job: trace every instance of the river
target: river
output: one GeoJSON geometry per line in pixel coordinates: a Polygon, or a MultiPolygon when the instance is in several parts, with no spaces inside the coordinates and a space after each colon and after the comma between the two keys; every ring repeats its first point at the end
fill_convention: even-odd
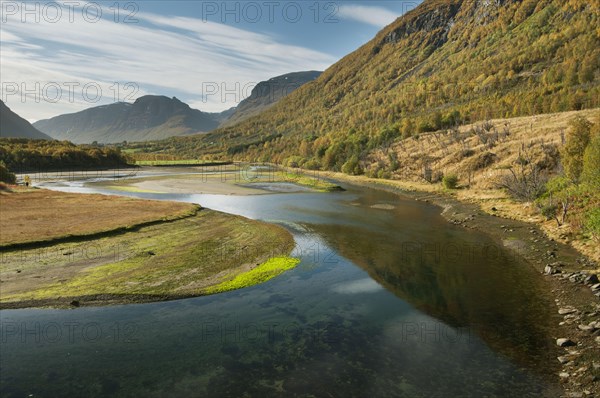
{"type": "Polygon", "coordinates": [[[299,192],[248,196],[168,194],[113,191],[79,180],[44,185],[49,188],[81,192],[101,192],[145,198],[191,202],[213,209],[283,225],[294,235],[297,245],[292,255],[302,260],[298,267],[261,285],[212,296],[164,302],[66,310],[50,309],[1,310],[2,346],[0,361],[0,396],[5,397],[344,397],[521,397],[559,396],[559,390],[546,369],[551,342],[548,338],[553,301],[544,291],[534,269],[484,235],[448,223],[441,217],[439,208],[383,191],[345,185],[346,191],[333,193],[299,192]]]}

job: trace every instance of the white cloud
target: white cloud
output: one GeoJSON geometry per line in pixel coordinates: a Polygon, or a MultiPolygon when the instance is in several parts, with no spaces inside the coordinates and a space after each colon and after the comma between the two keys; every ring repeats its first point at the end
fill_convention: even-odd
{"type": "Polygon", "coordinates": [[[31,89],[38,83],[43,87],[50,82],[64,83],[79,82],[80,86],[75,91],[75,99],[69,102],[67,86],[63,97],[57,104],[44,101],[36,102],[28,97],[22,100],[20,95],[7,96],[3,86],[2,98],[15,111],[31,121],[122,99],[130,92],[123,92],[123,83],[133,82],[140,88],[136,97],[147,93],[176,96],[187,102],[201,105],[203,111],[220,111],[233,106],[242,99],[244,85],[293,71],[325,69],[336,60],[330,55],[299,46],[287,45],[269,36],[221,24],[188,17],[166,17],[150,13],[137,13],[136,18],[141,22],[136,24],[117,23],[107,18],[93,24],[76,18],[73,23],[64,17],[54,24],[42,20],[38,23],[21,23],[18,17],[9,17],[7,22],[2,24],[0,56],[2,60],[0,71],[2,83],[19,84],[31,89]],[[81,86],[91,82],[101,87],[104,98],[97,103],[88,103],[81,95],[81,86]],[[218,91],[206,97],[202,95],[207,87],[218,87],[218,91]],[[115,98],[115,87],[121,88],[119,98],[115,98]],[[237,93],[226,95],[222,89],[230,90],[237,93]]]}
{"type": "Polygon", "coordinates": [[[370,278],[363,278],[365,279],[356,280],[348,282],[339,283],[332,288],[332,292],[333,291],[339,294],[353,294],[374,293],[383,290],[383,287],[376,282],[370,278]]]}
{"type": "Polygon", "coordinates": [[[339,17],[353,20],[372,25],[381,28],[391,23],[399,17],[397,14],[385,8],[372,6],[350,5],[341,5],[338,14],[339,17]]]}

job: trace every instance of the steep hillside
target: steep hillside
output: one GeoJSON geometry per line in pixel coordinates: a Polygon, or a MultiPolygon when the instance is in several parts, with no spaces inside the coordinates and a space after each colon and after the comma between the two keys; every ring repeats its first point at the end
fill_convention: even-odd
{"type": "Polygon", "coordinates": [[[263,113],[234,126],[218,130],[203,137],[188,137],[155,144],[150,147],[196,156],[202,154],[214,157],[269,161],[281,163],[295,156],[301,157],[301,163],[307,167],[338,170],[353,157],[362,160],[370,150],[416,134],[481,120],[600,107],[600,6],[598,2],[574,0],[524,0],[484,1],[426,0],[419,6],[384,29],[372,40],[331,67],[312,83],[300,88],[263,113]]]}
{"type": "Polygon", "coordinates": [[[3,101],[0,101],[0,138],[17,138],[40,139],[51,140],[52,138],[45,134],[44,134],[31,125],[28,121],[22,118],[7,107],[3,101]]]}
{"type": "Polygon", "coordinates": [[[140,141],[161,139],[173,136],[193,134],[210,131],[216,128],[219,123],[217,116],[199,111],[190,107],[176,98],[149,95],[137,99],[133,104],[127,103],[118,103],[91,108],[72,114],[61,115],[50,119],[38,121],[34,124],[37,128],[56,139],[67,140],[77,143],[91,143],[95,141],[102,143],[113,143],[127,141],[140,141]]]}
{"type": "Polygon", "coordinates": [[[232,114],[224,121],[223,126],[233,125],[249,118],[269,108],[280,100],[294,91],[306,83],[313,81],[320,76],[322,72],[318,71],[309,71],[305,72],[295,72],[275,77],[257,84],[253,89],[250,96],[239,103],[232,114]]]}

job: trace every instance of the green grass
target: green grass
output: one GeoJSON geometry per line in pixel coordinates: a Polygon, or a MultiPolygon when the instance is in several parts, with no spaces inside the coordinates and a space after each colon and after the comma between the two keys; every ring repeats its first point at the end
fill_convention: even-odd
{"type": "Polygon", "coordinates": [[[142,189],[134,186],[122,185],[103,185],[104,188],[116,191],[126,192],[147,193],[161,193],[163,192],[142,189]]]}
{"type": "MultiPolygon", "coordinates": [[[[60,302],[70,299],[94,295],[149,295],[157,297],[190,297],[236,289],[265,281],[296,265],[299,260],[284,257],[293,249],[293,237],[284,229],[277,226],[209,210],[204,210],[196,216],[166,224],[158,224],[137,231],[81,243],[80,247],[122,248],[119,260],[110,255],[105,261],[100,258],[90,258],[89,264],[83,264],[73,273],[64,273],[64,266],[74,263],[65,255],[55,256],[42,264],[36,261],[34,251],[26,251],[23,256],[9,255],[4,263],[0,265],[0,273],[13,273],[18,269],[23,270],[23,275],[44,275],[39,281],[11,294],[3,293],[0,302],[17,302],[26,300],[60,302]],[[257,264],[274,255],[283,257],[274,257],[247,273],[240,273],[244,264],[257,264]],[[231,281],[223,282],[223,275],[236,275],[231,281]],[[21,257],[27,259],[30,264],[23,263],[21,257]]],[[[60,253],[81,251],[72,245],[60,245],[60,253]]],[[[78,262],[86,262],[86,258],[77,258],[78,262]]]]}
{"type": "Polygon", "coordinates": [[[186,160],[139,160],[135,161],[135,164],[141,166],[165,166],[186,165],[201,165],[211,163],[215,163],[213,162],[204,160],[196,159],[188,159],[186,160]]]}
{"type": "Polygon", "coordinates": [[[237,275],[232,279],[206,289],[206,294],[211,294],[224,292],[243,288],[262,283],[275,277],[286,271],[294,268],[300,261],[299,259],[288,257],[274,257],[247,272],[237,275]]]}
{"type": "MultiPolygon", "coordinates": [[[[267,182],[284,182],[306,187],[322,192],[342,191],[344,189],[337,185],[318,178],[311,177],[303,174],[292,172],[281,171],[270,178],[267,182]]],[[[267,180],[262,179],[258,179],[252,182],[262,183],[267,180]]]]}

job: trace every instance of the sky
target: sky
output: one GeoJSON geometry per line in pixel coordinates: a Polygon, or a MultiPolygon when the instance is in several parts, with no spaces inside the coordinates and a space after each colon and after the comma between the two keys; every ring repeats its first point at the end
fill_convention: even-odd
{"type": "Polygon", "coordinates": [[[377,32],[403,14],[418,5],[419,1],[276,1],[91,1],[69,0],[48,2],[0,0],[0,67],[1,99],[14,111],[31,122],[119,101],[133,102],[138,97],[149,94],[175,97],[195,108],[207,112],[219,112],[234,106],[247,96],[258,82],[290,72],[313,70],[324,70],[374,37],[377,32]]]}

